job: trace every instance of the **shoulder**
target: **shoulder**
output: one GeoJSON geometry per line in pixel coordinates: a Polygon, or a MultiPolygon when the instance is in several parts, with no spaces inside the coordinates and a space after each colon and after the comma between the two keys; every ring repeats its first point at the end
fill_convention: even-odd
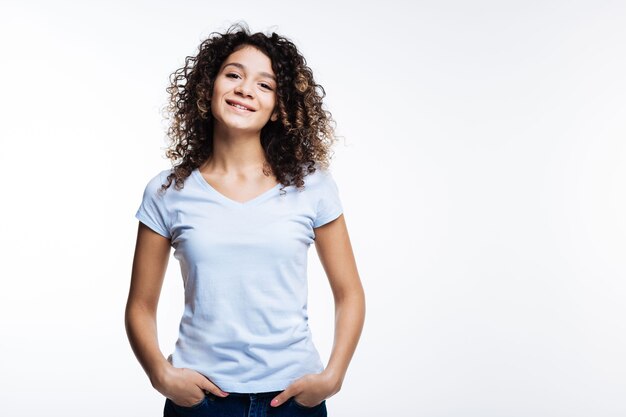
{"type": "Polygon", "coordinates": [[[169,175],[173,172],[173,168],[167,168],[169,169],[165,169],[158,172],[153,178],[154,181],[159,181],[162,183],[164,183],[169,175]]]}
{"type": "Polygon", "coordinates": [[[160,171],[150,177],[149,178],[148,184],[153,185],[153,186],[158,184],[159,186],[164,183],[165,183],[169,174],[173,172],[172,168],[168,168],[160,171]]]}
{"type": "Polygon", "coordinates": [[[323,168],[318,164],[316,164],[315,167],[316,168],[315,172],[307,174],[304,178],[305,186],[310,186],[313,188],[317,188],[324,187],[330,185],[334,185],[334,178],[331,171],[328,167],[327,169],[323,168]]]}
{"type": "MultiPolygon", "coordinates": [[[[162,185],[166,183],[168,175],[172,172],[172,169],[165,169],[156,173],[149,177],[145,186],[145,195],[149,194],[152,195],[161,193],[157,192],[160,190],[162,185]]],[[[173,187],[171,185],[168,189],[173,187]]]]}

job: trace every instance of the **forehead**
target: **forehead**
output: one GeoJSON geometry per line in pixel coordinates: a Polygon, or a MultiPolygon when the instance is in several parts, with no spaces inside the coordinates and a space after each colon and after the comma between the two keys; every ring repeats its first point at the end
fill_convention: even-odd
{"type": "Polygon", "coordinates": [[[271,59],[260,50],[252,46],[246,45],[230,54],[224,61],[222,65],[222,68],[229,64],[236,63],[241,64],[245,70],[256,72],[265,72],[274,75],[271,59]]]}

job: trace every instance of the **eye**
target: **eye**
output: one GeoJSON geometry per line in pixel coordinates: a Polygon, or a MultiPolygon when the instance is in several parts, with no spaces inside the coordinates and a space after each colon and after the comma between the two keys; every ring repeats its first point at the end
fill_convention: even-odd
{"type": "Polygon", "coordinates": [[[260,83],[260,86],[266,89],[271,90],[272,90],[271,86],[265,83],[260,83]]]}
{"type": "Polygon", "coordinates": [[[239,75],[235,73],[229,73],[225,75],[227,76],[225,77],[232,78],[239,78],[239,75]]]}

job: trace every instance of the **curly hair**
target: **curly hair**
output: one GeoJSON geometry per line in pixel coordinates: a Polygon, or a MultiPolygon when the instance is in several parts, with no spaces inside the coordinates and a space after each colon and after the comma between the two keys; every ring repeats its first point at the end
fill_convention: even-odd
{"type": "Polygon", "coordinates": [[[173,168],[161,188],[164,192],[175,180],[175,189],[182,189],[186,178],[198,167],[212,155],[214,121],[210,106],[214,83],[221,66],[230,54],[246,46],[252,46],[269,57],[277,82],[276,94],[279,117],[276,121],[270,120],[261,130],[260,140],[267,162],[262,170],[267,175],[273,173],[282,185],[281,190],[292,184],[299,189],[304,187],[304,177],[316,171],[316,165],[322,168],[328,168],[332,155],[331,148],[336,139],[334,132],[335,123],[330,112],[324,109],[322,101],[326,94],[324,88],[314,80],[312,71],[307,64],[305,59],[290,40],[273,32],[269,35],[259,32],[251,34],[246,23],[234,23],[225,33],[212,32],[200,45],[196,56],[186,56],[185,65],[170,74],[170,85],[166,90],[170,96],[166,118],[172,120],[167,130],[169,145],[166,151],[166,157],[172,160],[173,168]]]}

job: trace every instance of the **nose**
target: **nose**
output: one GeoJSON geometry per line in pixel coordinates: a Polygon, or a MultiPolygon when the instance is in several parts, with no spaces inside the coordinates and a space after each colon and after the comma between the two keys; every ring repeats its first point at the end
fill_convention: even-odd
{"type": "Polygon", "coordinates": [[[245,80],[241,82],[235,88],[235,93],[240,95],[249,97],[253,97],[252,89],[245,80]]]}

